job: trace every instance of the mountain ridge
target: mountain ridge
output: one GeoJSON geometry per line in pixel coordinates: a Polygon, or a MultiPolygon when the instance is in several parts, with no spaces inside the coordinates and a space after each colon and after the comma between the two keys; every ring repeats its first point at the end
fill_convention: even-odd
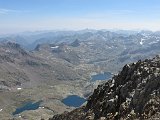
{"type": "Polygon", "coordinates": [[[127,64],[125,65],[120,73],[104,84],[100,85],[95,89],[93,93],[89,98],[86,105],[80,108],[76,109],[71,112],[66,112],[60,115],[56,115],[49,119],[50,120],[118,120],[118,119],[122,120],[145,119],[155,119],[155,120],[160,118],[160,57],[156,56],[155,58],[151,59],[146,59],[143,61],[140,60],[136,63],[127,64]]]}

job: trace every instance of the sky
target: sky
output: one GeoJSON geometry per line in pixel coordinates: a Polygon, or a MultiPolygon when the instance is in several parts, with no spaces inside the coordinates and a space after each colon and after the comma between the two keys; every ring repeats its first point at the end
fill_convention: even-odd
{"type": "Polygon", "coordinates": [[[145,29],[152,30],[157,31],[155,30],[160,30],[160,0],[0,0],[0,34],[19,32],[26,31],[49,30],[77,30],[89,28],[90,29],[137,29],[145,29]]]}

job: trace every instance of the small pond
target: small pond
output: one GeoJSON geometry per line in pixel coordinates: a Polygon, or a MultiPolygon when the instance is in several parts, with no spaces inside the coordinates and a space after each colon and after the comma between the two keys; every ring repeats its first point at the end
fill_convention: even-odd
{"type": "Polygon", "coordinates": [[[107,80],[112,78],[112,73],[108,72],[103,72],[105,73],[101,73],[94,75],[91,76],[91,81],[102,80],[107,80]]]}
{"type": "Polygon", "coordinates": [[[42,101],[37,101],[39,102],[31,103],[33,102],[28,102],[23,105],[20,107],[16,108],[16,111],[12,113],[14,115],[19,114],[24,111],[29,110],[35,110],[39,108],[42,101]]]}
{"type": "Polygon", "coordinates": [[[62,100],[63,103],[68,106],[75,107],[80,107],[85,101],[86,103],[86,99],[83,98],[79,96],[75,95],[71,95],[67,97],[62,100]]]}

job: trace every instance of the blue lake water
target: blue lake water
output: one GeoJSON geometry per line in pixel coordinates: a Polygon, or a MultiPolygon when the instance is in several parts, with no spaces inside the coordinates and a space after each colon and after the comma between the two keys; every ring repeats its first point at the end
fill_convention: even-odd
{"type": "Polygon", "coordinates": [[[86,103],[86,99],[83,98],[76,95],[71,95],[67,97],[62,100],[62,101],[65,105],[75,107],[80,107],[85,101],[86,103]]]}
{"type": "Polygon", "coordinates": [[[33,102],[28,102],[26,103],[22,106],[17,108],[15,112],[11,113],[14,115],[19,114],[24,111],[29,110],[34,110],[38,109],[42,101],[37,101],[39,102],[31,103],[33,102]]]}
{"type": "Polygon", "coordinates": [[[98,74],[96,75],[92,75],[91,77],[91,81],[102,80],[107,80],[112,78],[112,74],[109,72],[105,72],[103,73],[98,74]]]}

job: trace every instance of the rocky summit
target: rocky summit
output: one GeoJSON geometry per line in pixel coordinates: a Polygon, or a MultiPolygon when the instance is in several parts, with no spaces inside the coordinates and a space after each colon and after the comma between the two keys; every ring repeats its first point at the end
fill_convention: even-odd
{"type": "Polygon", "coordinates": [[[95,89],[93,94],[89,97],[86,105],[80,108],[78,108],[70,112],[66,112],[60,115],[56,115],[49,119],[50,120],[131,120],[136,119],[140,120],[147,119],[157,120],[160,119],[160,57],[156,56],[155,58],[151,59],[147,59],[143,61],[139,60],[137,63],[127,64],[123,67],[122,71],[117,75],[116,75],[110,80],[104,84],[100,85],[95,89]]]}

